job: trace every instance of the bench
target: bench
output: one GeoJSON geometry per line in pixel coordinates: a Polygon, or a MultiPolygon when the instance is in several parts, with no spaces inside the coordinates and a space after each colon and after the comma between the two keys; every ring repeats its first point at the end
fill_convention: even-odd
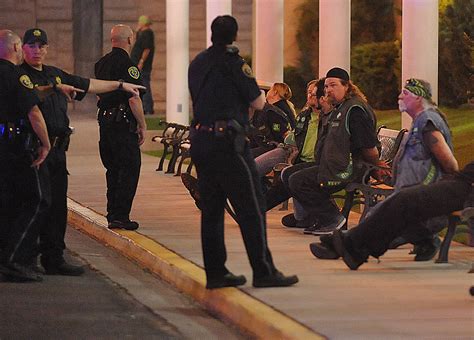
{"type": "Polygon", "coordinates": [[[159,125],[165,125],[164,129],[161,135],[152,137],[152,141],[163,144],[164,147],[162,156],[161,157],[156,171],[162,171],[165,159],[171,152],[172,156],[168,166],[166,173],[174,173],[174,166],[176,162],[176,147],[182,139],[186,132],[190,128],[180,124],[175,123],[171,123],[160,121],[159,125]]]}
{"type": "MultiPolygon", "coordinates": [[[[365,167],[365,171],[360,181],[353,182],[348,184],[345,189],[346,193],[344,196],[338,195],[332,196],[335,198],[344,198],[344,204],[340,213],[348,220],[349,213],[354,205],[359,204],[363,204],[361,219],[363,219],[369,210],[377,204],[382,199],[393,193],[393,188],[390,186],[375,180],[370,176],[371,172],[378,169],[378,167],[368,163],[364,163],[365,167]]],[[[379,159],[384,161],[387,165],[391,166],[406,133],[407,129],[397,130],[389,129],[382,125],[378,130],[377,137],[381,146],[379,159]]]]}
{"type": "Polygon", "coordinates": [[[448,263],[448,254],[451,242],[455,234],[456,228],[458,224],[462,221],[467,222],[470,227],[471,233],[474,227],[474,207],[468,207],[463,210],[454,212],[448,216],[449,221],[446,234],[441,245],[438,257],[435,263],[448,263]]]}

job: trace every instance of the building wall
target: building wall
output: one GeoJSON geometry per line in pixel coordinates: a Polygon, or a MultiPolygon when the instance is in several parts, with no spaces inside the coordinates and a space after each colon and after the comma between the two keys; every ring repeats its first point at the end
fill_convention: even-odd
{"type": "MultiPolygon", "coordinates": [[[[76,72],[74,68],[73,23],[73,1],[88,1],[86,0],[0,0],[0,29],[7,28],[22,36],[27,29],[34,27],[40,27],[48,33],[49,46],[46,64],[54,65],[72,73],[76,72]]],[[[111,50],[110,37],[110,29],[118,23],[130,25],[135,30],[138,17],[143,14],[148,15],[153,21],[152,28],[155,34],[155,53],[152,77],[152,86],[156,112],[164,114],[166,107],[165,99],[166,91],[166,0],[103,0],[103,30],[102,49],[104,54],[111,50]]],[[[190,0],[189,34],[190,46],[190,59],[194,58],[197,53],[206,47],[205,0],[190,0]]],[[[239,32],[237,44],[242,55],[251,55],[252,37],[252,0],[232,0],[232,11],[239,23],[239,32]]],[[[78,74],[85,76],[93,75],[93,63],[86,74],[78,74]]],[[[96,99],[90,95],[89,102],[93,103],[96,99]]],[[[91,41],[91,44],[100,44],[100,41],[91,41]]],[[[78,103],[77,108],[85,105],[78,103]]],[[[86,110],[90,111],[89,105],[86,110]]]]}

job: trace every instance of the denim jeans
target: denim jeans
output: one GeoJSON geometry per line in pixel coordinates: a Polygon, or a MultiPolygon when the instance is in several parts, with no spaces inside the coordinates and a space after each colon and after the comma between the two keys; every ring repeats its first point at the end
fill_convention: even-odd
{"type": "Polygon", "coordinates": [[[151,84],[151,72],[143,72],[143,70],[141,74],[142,76],[142,82],[144,87],[145,85],[146,89],[146,93],[144,94],[142,99],[144,112],[146,114],[152,114],[154,110],[153,107],[153,103],[154,105],[151,88],[150,82],[151,84]]]}

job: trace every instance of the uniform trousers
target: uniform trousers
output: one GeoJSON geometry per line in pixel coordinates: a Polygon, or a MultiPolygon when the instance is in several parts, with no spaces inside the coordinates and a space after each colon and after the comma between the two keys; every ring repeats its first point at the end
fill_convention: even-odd
{"type": "Polygon", "coordinates": [[[445,215],[457,210],[461,210],[473,187],[465,181],[460,179],[447,179],[428,185],[419,185],[403,189],[381,202],[377,208],[363,221],[355,228],[351,229],[347,234],[353,249],[358,251],[362,257],[372,256],[378,257],[385,253],[393,239],[406,234],[424,233],[422,222],[431,218],[445,215]]]}
{"type": "Polygon", "coordinates": [[[108,222],[116,221],[128,221],[139,178],[141,163],[141,156],[138,141],[138,135],[130,130],[129,125],[125,121],[105,124],[100,125],[100,137],[99,146],[100,156],[103,164],[106,169],[107,195],[107,218],[108,222]]]}
{"type": "MultiPolygon", "coordinates": [[[[42,254],[41,261],[45,267],[58,265],[63,262],[63,252],[65,248],[65,244],[64,240],[67,223],[67,198],[68,176],[66,161],[66,152],[63,147],[54,146],[51,150],[41,167],[39,172],[45,198],[48,203],[48,207],[41,221],[39,229],[40,237],[40,243],[39,252],[42,254]]],[[[38,254],[32,254],[33,257],[38,254]]]]}
{"type": "Polygon", "coordinates": [[[232,143],[228,137],[215,137],[213,133],[203,132],[198,132],[192,137],[191,156],[197,170],[202,213],[201,222],[201,233],[204,263],[206,274],[208,280],[218,279],[229,272],[225,265],[227,257],[224,236],[224,205],[228,198],[235,210],[254,277],[262,277],[276,272],[270,251],[267,244],[265,206],[264,199],[261,189],[259,176],[256,169],[255,162],[247,146],[242,154],[237,154],[233,149],[232,143]]]}
{"type": "Polygon", "coordinates": [[[7,145],[0,141],[0,246],[1,250],[0,257],[0,262],[6,263],[13,262],[23,264],[27,264],[29,259],[28,256],[35,247],[38,236],[38,224],[39,218],[46,208],[46,204],[40,183],[40,179],[36,168],[31,167],[31,155],[22,150],[18,147],[12,147],[7,145]]]}

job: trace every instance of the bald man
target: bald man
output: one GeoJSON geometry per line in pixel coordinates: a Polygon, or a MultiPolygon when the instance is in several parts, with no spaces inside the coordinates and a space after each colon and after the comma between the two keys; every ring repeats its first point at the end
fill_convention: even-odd
{"type": "MultiPolygon", "coordinates": [[[[143,143],[146,130],[146,125],[141,98],[137,96],[132,96],[120,91],[114,91],[99,95],[98,108],[98,118],[100,129],[100,136],[99,147],[101,159],[106,170],[107,190],[107,215],[108,227],[112,229],[119,229],[134,230],[138,228],[138,223],[130,220],[131,207],[138,183],[141,161],[139,146],[143,143]]],[[[101,58],[95,65],[95,74],[97,79],[126,81],[136,84],[141,84],[141,75],[140,71],[130,58],[130,53],[134,40],[133,30],[127,25],[115,25],[111,31],[112,51],[101,58]]]]}
{"type": "Polygon", "coordinates": [[[0,261],[0,272],[7,281],[41,281],[41,277],[26,266],[26,258],[37,237],[37,231],[36,224],[43,205],[42,194],[37,171],[38,166],[44,161],[51,147],[48,137],[46,125],[38,105],[39,101],[30,78],[16,66],[22,59],[21,39],[16,34],[8,30],[0,30],[0,108],[0,261]]]}

